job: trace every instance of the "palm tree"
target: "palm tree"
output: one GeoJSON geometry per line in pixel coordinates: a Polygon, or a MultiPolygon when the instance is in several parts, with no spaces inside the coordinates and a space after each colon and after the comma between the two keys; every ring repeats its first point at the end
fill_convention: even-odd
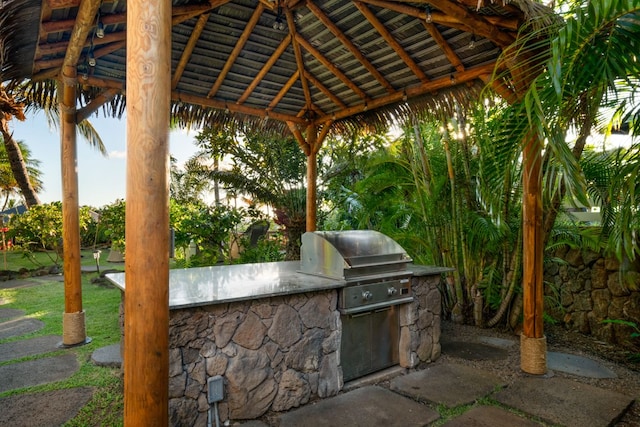
{"type": "MultiPolygon", "coordinates": [[[[12,197],[21,197],[22,193],[14,176],[8,156],[4,144],[0,146],[0,195],[5,199],[0,210],[4,210],[12,197]]],[[[31,153],[27,146],[22,141],[16,141],[19,147],[26,165],[30,181],[36,192],[42,191],[43,183],[41,179],[42,172],[39,169],[40,161],[31,158],[31,153]]]]}
{"type": "MultiPolygon", "coordinates": [[[[507,122],[503,137],[521,141],[527,132],[534,132],[540,140],[547,141],[544,157],[545,207],[544,220],[545,242],[547,242],[561,204],[567,195],[587,205],[586,191],[587,185],[579,163],[588,137],[596,126],[607,124],[602,122],[601,110],[605,107],[617,109],[617,116],[635,124],[636,134],[640,127],[637,122],[640,115],[637,102],[632,101],[637,94],[640,77],[640,62],[638,58],[638,41],[640,37],[640,2],[636,0],[597,0],[574,4],[565,23],[560,23],[543,55],[546,59],[544,71],[534,80],[522,100],[513,106],[512,120],[507,122]],[[567,134],[572,128],[578,136],[570,146],[566,141],[567,134]]],[[[547,46],[533,44],[534,49],[547,46]]],[[[535,40],[535,34],[524,42],[535,40]]]]}
{"type": "Polygon", "coordinates": [[[25,120],[23,103],[16,101],[15,97],[5,91],[4,87],[0,83],[0,133],[2,134],[5,151],[7,157],[15,180],[23,195],[27,207],[39,204],[40,202],[37,196],[37,193],[29,177],[29,173],[18,142],[13,138],[13,134],[9,130],[8,122],[14,118],[22,121],[25,120]]]}
{"type": "Polygon", "coordinates": [[[230,188],[253,198],[255,203],[263,203],[272,207],[276,216],[275,221],[284,227],[287,238],[287,260],[299,259],[300,238],[306,227],[304,178],[306,174],[306,158],[293,138],[284,139],[280,136],[263,133],[242,128],[236,132],[228,129],[205,129],[195,138],[202,151],[196,155],[199,164],[203,166],[202,175],[211,181],[223,183],[230,188]],[[226,158],[232,164],[228,169],[217,169],[215,159],[219,161],[226,158]]]}
{"type": "MultiPolygon", "coordinates": [[[[37,190],[33,186],[29,177],[29,170],[25,162],[20,145],[14,140],[9,128],[9,122],[14,118],[21,121],[26,120],[25,111],[29,109],[43,110],[50,126],[56,126],[59,121],[59,116],[57,100],[57,86],[52,81],[38,82],[26,81],[18,84],[13,84],[8,90],[0,83],[0,131],[2,135],[5,149],[11,168],[12,172],[25,200],[25,204],[29,207],[40,203],[37,194],[37,190]]],[[[106,155],[107,151],[101,138],[88,120],[84,120],[77,127],[79,133],[90,145],[98,150],[101,154],[106,155]]]]}

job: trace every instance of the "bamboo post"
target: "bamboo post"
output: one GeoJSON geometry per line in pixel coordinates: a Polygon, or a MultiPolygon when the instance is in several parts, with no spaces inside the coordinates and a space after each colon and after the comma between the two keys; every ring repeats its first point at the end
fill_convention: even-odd
{"type": "Polygon", "coordinates": [[[63,223],[62,230],[64,288],[65,292],[65,310],[63,314],[63,337],[61,347],[73,346],[90,342],[86,337],[85,316],[82,306],[82,291],[80,259],[79,199],[78,194],[76,124],[75,120],[76,108],[76,92],[77,74],[75,66],[65,66],[62,70],[62,81],[59,93],[59,100],[61,115],[61,144],[62,202],[63,223]]]}
{"type": "Polygon", "coordinates": [[[127,114],[127,151],[126,230],[124,326],[124,421],[127,426],[168,426],[168,381],[169,373],[168,336],[169,320],[168,297],[169,268],[168,209],[169,142],[168,138],[170,99],[171,2],[167,0],[129,0],[127,4],[127,76],[126,80],[127,114]]]}

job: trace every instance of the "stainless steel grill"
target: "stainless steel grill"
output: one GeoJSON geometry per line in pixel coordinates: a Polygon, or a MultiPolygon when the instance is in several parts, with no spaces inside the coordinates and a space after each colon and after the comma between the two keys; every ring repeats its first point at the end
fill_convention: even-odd
{"type": "Polygon", "coordinates": [[[339,290],[338,307],[342,315],[342,331],[341,362],[345,381],[398,364],[399,325],[396,305],[412,302],[411,278],[413,274],[407,267],[412,260],[401,246],[384,234],[370,230],[351,230],[349,231],[325,231],[307,232],[302,236],[301,259],[301,272],[347,281],[345,287],[339,290]]]}

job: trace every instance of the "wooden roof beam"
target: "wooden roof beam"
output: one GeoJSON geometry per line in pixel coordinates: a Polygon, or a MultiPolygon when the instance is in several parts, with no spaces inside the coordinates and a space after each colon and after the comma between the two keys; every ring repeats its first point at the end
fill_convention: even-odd
{"type": "MultiPolygon", "coordinates": [[[[80,5],[69,41],[62,67],[76,67],[89,32],[94,22],[100,2],[100,0],[83,0],[80,5]]],[[[64,76],[64,68],[62,73],[64,76]]]]}
{"type": "Polygon", "coordinates": [[[208,13],[200,15],[195,26],[183,51],[180,59],[177,65],[171,84],[171,90],[176,89],[188,62],[192,54],[198,40],[211,14],[208,13]]]}
{"type": "MultiPolygon", "coordinates": [[[[209,5],[187,6],[177,7],[173,8],[173,14],[172,25],[176,25],[186,21],[194,17],[208,12],[229,2],[231,0],[220,0],[216,1],[211,1],[209,5]]],[[[75,19],[65,19],[67,20],[47,21],[41,23],[41,33],[47,34],[61,32],[70,31],[75,23],[75,19]]],[[[126,24],[126,13],[118,13],[116,14],[101,14],[101,20],[104,25],[115,25],[126,24]]]]}
{"type": "Polygon", "coordinates": [[[457,54],[453,50],[441,34],[434,24],[430,23],[423,20],[423,24],[426,29],[434,40],[443,51],[445,55],[449,61],[455,68],[458,72],[462,72],[465,68],[457,54]]]}
{"type": "MultiPolygon", "coordinates": [[[[40,58],[43,56],[56,54],[66,52],[66,51],[70,42],[66,41],[64,42],[60,42],[44,44],[38,46],[38,53],[37,57],[40,58]]],[[[94,47],[114,43],[112,42],[126,41],[126,30],[113,33],[105,34],[105,37],[101,39],[94,39],[93,41],[94,47]]],[[[86,39],[83,45],[83,49],[91,45],[91,39],[86,39]]]]}
{"type": "Polygon", "coordinates": [[[246,100],[251,94],[273,66],[291,43],[292,37],[288,34],[282,41],[281,43],[271,56],[265,63],[261,69],[256,76],[248,86],[240,97],[236,102],[238,104],[243,104],[246,100]]]}
{"type": "MultiPolygon", "coordinates": [[[[401,4],[403,0],[398,0],[394,2],[383,0],[360,0],[361,2],[387,9],[418,18],[422,20],[426,20],[426,12],[424,8],[419,8],[409,5],[401,4]]],[[[444,13],[434,9],[431,13],[433,23],[439,24],[451,27],[462,29],[466,31],[473,29],[455,16],[444,13]]],[[[500,16],[482,15],[482,17],[492,24],[510,31],[517,31],[521,22],[515,18],[509,18],[500,16]]],[[[418,0],[411,3],[416,3],[435,4],[428,0],[418,0]]]]}
{"type": "Polygon", "coordinates": [[[410,56],[378,19],[372,11],[364,4],[358,1],[353,1],[354,4],[371,24],[386,41],[390,46],[403,61],[420,80],[423,84],[429,80],[426,75],[410,56]]]}
{"type": "Polygon", "coordinates": [[[507,32],[502,31],[495,25],[491,23],[483,16],[470,10],[465,6],[454,1],[446,0],[416,0],[417,3],[429,4],[448,15],[454,17],[468,27],[475,34],[481,36],[490,40],[499,46],[503,48],[512,44],[515,40],[515,35],[507,32]]]}
{"type": "Polygon", "coordinates": [[[346,108],[346,105],[342,102],[343,101],[330,91],[317,79],[307,71],[305,71],[305,75],[308,80],[317,88],[329,98],[341,109],[346,108]]]}
{"type": "Polygon", "coordinates": [[[389,93],[393,93],[395,90],[391,84],[387,80],[370,62],[354,44],[350,40],[329,18],[313,1],[306,0],[306,6],[338,39],[361,63],[389,93]]]}
{"type": "Polygon", "coordinates": [[[297,36],[296,39],[300,44],[303,47],[310,53],[327,68],[346,85],[362,99],[366,101],[370,97],[356,85],[330,61],[320,52],[301,36],[297,36]]]}
{"type": "Polygon", "coordinates": [[[89,117],[92,113],[98,110],[102,106],[106,103],[113,99],[120,91],[120,90],[113,88],[109,88],[104,90],[88,103],[85,107],[81,109],[76,112],[76,123],[78,124],[89,117]]]}
{"type": "MultiPolygon", "coordinates": [[[[34,72],[37,74],[52,68],[56,68],[61,66],[63,62],[63,58],[54,58],[56,59],[40,60],[34,62],[34,72]]],[[[97,59],[108,54],[118,50],[126,47],[126,40],[121,40],[121,41],[114,43],[109,44],[99,49],[94,50],[94,57],[97,59]]]]}
{"type": "Polygon", "coordinates": [[[269,110],[273,109],[282,99],[295,83],[295,81],[299,79],[300,71],[296,70],[289,79],[282,87],[276,96],[272,100],[269,104],[268,109],[269,110]]]}
{"type": "Polygon", "coordinates": [[[248,40],[260,17],[264,10],[264,6],[260,3],[259,3],[248,22],[243,32],[239,38],[233,50],[229,56],[223,68],[217,78],[212,88],[208,93],[208,97],[212,97],[216,94],[240,53],[248,40]]]}
{"type": "Polygon", "coordinates": [[[362,112],[402,101],[405,96],[409,99],[423,95],[456,85],[465,84],[479,78],[484,75],[493,73],[497,63],[490,63],[479,67],[468,69],[463,72],[457,73],[437,79],[415,86],[407,88],[403,91],[377,98],[369,102],[358,105],[341,110],[334,113],[331,116],[327,115],[317,118],[316,123],[320,124],[333,120],[343,119],[362,112]]]}
{"type": "Polygon", "coordinates": [[[289,32],[292,36],[292,41],[294,53],[299,74],[300,80],[305,98],[305,104],[307,109],[310,110],[312,103],[311,94],[308,83],[305,76],[305,72],[304,61],[300,47],[300,42],[303,38],[298,34],[295,25],[295,21],[292,13],[289,9],[285,10],[287,23],[289,30],[289,32]]]}

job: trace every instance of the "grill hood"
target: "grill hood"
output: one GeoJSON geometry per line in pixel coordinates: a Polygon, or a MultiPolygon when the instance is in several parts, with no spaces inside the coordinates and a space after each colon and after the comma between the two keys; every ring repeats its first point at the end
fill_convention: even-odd
{"type": "Polygon", "coordinates": [[[336,279],[351,280],[368,276],[406,271],[406,265],[412,261],[403,248],[395,241],[382,233],[371,230],[348,230],[346,231],[323,231],[307,232],[302,235],[301,258],[301,272],[336,279]]]}

